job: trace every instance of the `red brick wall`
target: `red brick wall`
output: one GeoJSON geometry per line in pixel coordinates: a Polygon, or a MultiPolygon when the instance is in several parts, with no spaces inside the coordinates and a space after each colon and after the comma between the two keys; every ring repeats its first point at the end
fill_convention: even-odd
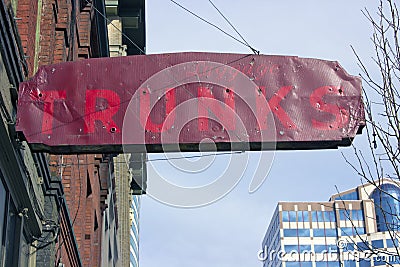
{"type": "MultiPolygon", "coordinates": [[[[86,4],[81,10],[79,0],[42,0],[41,12],[39,42],[39,49],[37,57],[38,65],[45,65],[67,61],[89,58],[91,53],[90,43],[91,29],[91,24],[94,11],[89,3],[83,0],[86,4]],[[71,1],[75,2],[75,16],[71,17],[72,13],[72,6],[71,1]],[[71,23],[75,23],[71,31],[71,23]]],[[[36,28],[38,9],[37,0],[19,0],[17,9],[18,27],[21,37],[22,45],[27,58],[29,73],[30,77],[34,75],[35,50],[36,28]]]]}
{"type": "Polygon", "coordinates": [[[16,21],[18,28],[18,30],[22,44],[23,49],[25,54],[27,58],[27,62],[29,71],[29,76],[31,76],[34,67],[35,45],[36,27],[37,21],[38,1],[28,0],[18,0],[17,14],[16,15],[17,19],[16,21]]]}
{"type": "MultiPolygon", "coordinates": [[[[104,193],[107,194],[106,188],[101,184],[105,177],[101,177],[100,173],[100,165],[107,166],[101,158],[101,155],[77,155],[57,156],[53,155],[51,164],[56,168],[58,173],[62,178],[65,196],[69,209],[74,231],[81,257],[84,266],[100,266],[101,260],[101,243],[102,221],[103,212],[105,208],[104,201],[105,200],[104,193]]],[[[61,255],[68,252],[62,246],[61,255]]],[[[102,172],[108,175],[108,172],[102,172]]]]}
{"type": "MultiPolygon", "coordinates": [[[[28,67],[29,77],[35,75],[35,56],[39,66],[87,58],[91,57],[91,23],[94,11],[89,3],[83,0],[85,4],[82,6],[79,0],[42,0],[42,6],[38,7],[38,0],[18,0],[17,15],[17,24],[28,67]],[[36,26],[39,8],[41,11],[38,55],[35,54],[35,42],[38,30],[36,26]],[[74,1],[75,15],[71,15],[73,10],[71,1],[74,1]]],[[[101,261],[101,232],[103,211],[106,207],[104,203],[107,193],[107,187],[104,187],[104,177],[99,177],[99,167],[101,155],[97,159],[95,155],[74,155],[62,156],[51,155],[51,172],[62,176],[62,181],[64,188],[66,200],[71,218],[75,235],[78,245],[83,266],[99,266],[101,261]],[[92,193],[87,196],[88,180],[90,181],[92,193]],[[95,229],[96,218],[98,227],[95,229]]],[[[65,232],[68,228],[63,224],[58,246],[62,248],[57,250],[56,261],[61,258],[65,266],[73,266],[66,255],[69,251],[67,245],[62,239],[68,236],[65,232]]]]}

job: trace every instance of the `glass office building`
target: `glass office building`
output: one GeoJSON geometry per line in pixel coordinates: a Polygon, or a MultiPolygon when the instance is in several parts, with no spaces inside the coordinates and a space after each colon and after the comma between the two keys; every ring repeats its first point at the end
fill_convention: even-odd
{"type": "Polygon", "coordinates": [[[264,267],[358,267],[383,266],[400,266],[400,247],[398,249],[400,208],[400,185],[388,179],[378,180],[375,185],[366,184],[350,190],[333,195],[328,202],[279,202],[272,218],[263,242],[259,257],[263,262],[264,267]]]}
{"type": "Polygon", "coordinates": [[[132,195],[131,210],[131,219],[130,240],[130,267],[138,267],[139,265],[139,220],[140,200],[140,196],[136,195],[132,195]]]}

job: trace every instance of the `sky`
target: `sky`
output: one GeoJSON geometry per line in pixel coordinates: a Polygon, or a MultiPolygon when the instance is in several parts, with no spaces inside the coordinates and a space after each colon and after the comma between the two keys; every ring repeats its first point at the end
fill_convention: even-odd
{"type": "MultiPolygon", "coordinates": [[[[360,179],[345,161],[344,156],[355,163],[352,147],[343,147],[335,150],[291,151],[277,151],[272,162],[270,153],[259,163],[260,152],[248,152],[244,155],[221,155],[207,159],[193,159],[165,161],[155,161],[148,163],[148,183],[151,188],[153,177],[160,173],[171,182],[184,186],[197,186],[209,183],[231,168],[236,172],[244,172],[241,179],[233,190],[217,201],[198,208],[180,208],[162,203],[149,196],[143,196],[140,211],[140,267],[175,267],[179,266],[238,267],[262,266],[257,255],[270,220],[278,201],[326,201],[339,190],[346,190],[360,185],[360,179]],[[250,194],[248,189],[252,176],[257,167],[269,172],[263,185],[254,193],[250,194]],[[236,157],[247,157],[245,167],[228,162],[235,162],[236,157]],[[193,164],[204,167],[194,167],[192,173],[183,167],[193,164]]],[[[338,61],[349,74],[356,75],[360,73],[356,58],[351,49],[351,45],[374,73],[371,57],[374,51],[370,39],[372,29],[368,21],[361,12],[365,7],[373,13],[377,10],[377,1],[342,0],[330,1],[308,1],[214,0],[213,2],[230,21],[251,46],[267,55],[289,55],[338,61]]],[[[249,48],[239,43],[186,12],[170,1],[146,0],[147,54],[191,51],[251,54],[249,48]]],[[[180,4],[235,36],[234,32],[207,0],[178,0],[180,4]]],[[[365,130],[362,136],[357,136],[354,143],[357,148],[363,150],[367,146],[365,130]]],[[[150,160],[163,157],[159,155],[149,155],[150,160]]]]}

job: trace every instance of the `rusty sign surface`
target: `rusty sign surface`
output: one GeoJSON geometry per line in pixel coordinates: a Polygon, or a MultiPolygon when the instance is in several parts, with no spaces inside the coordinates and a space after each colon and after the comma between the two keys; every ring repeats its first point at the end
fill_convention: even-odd
{"type": "Polygon", "coordinates": [[[364,125],[364,113],[361,95],[361,79],[347,74],[337,62],[289,56],[277,56],[207,53],[180,53],[148,55],[93,59],[43,66],[32,79],[20,84],[17,119],[17,130],[21,131],[33,150],[57,153],[99,153],[122,152],[125,147],[131,147],[139,151],[156,152],[165,151],[232,150],[310,149],[334,148],[348,145],[364,125]]]}

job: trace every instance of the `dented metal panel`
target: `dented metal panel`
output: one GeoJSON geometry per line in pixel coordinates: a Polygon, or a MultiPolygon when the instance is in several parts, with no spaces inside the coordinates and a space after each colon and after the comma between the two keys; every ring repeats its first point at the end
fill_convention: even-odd
{"type": "Polygon", "coordinates": [[[17,130],[21,131],[34,150],[56,153],[77,153],[122,152],[124,146],[147,152],[174,151],[198,151],[200,146],[202,150],[239,150],[298,149],[309,149],[332,148],[348,145],[364,125],[364,113],[361,95],[361,78],[347,74],[337,62],[288,56],[278,56],[204,53],[175,53],[165,54],[93,59],[58,64],[41,67],[32,79],[20,85],[17,120],[17,130]]]}

